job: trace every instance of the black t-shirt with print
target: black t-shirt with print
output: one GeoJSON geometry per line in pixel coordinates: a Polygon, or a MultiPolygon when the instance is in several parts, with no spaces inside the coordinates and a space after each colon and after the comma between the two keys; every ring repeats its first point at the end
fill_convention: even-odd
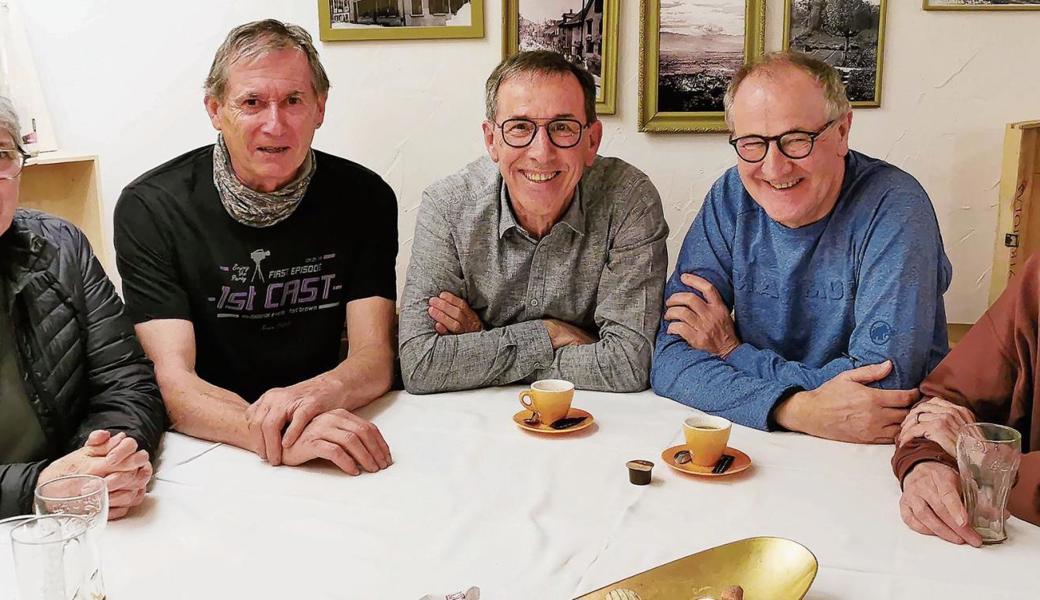
{"type": "Polygon", "coordinates": [[[346,302],[369,297],[396,298],[397,207],[393,191],[378,175],[353,162],[315,151],[317,168],[304,198],[290,218],[267,228],[255,228],[238,223],[225,211],[213,182],[213,146],[206,146],[178,157],[142,175],[123,190],[115,211],[114,238],[126,306],[135,323],[158,319],[183,319],[193,322],[196,345],[196,373],[204,380],[238,394],[251,403],[269,389],[293,384],[330,369],[338,363],[341,335],[344,331],[346,302]]]}

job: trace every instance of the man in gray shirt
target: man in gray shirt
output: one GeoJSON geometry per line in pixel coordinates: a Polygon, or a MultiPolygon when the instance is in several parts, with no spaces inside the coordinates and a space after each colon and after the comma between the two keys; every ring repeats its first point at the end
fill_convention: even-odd
{"type": "Polygon", "coordinates": [[[636,391],[646,389],[665,276],[667,229],[658,192],[644,173],[620,160],[596,156],[603,129],[595,114],[595,83],[590,73],[554,52],[536,51],[517,54],[500,64],[487,81],[483,133],[488,155],[425,190],[420,207],[400,314],[400,358],[406,388],[412,393],[430,393],[553,378],[567,379],[583,390],[636,391]]]}

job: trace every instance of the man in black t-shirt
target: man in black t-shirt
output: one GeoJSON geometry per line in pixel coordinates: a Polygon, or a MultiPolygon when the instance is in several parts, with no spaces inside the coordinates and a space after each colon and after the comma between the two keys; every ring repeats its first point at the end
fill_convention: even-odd
{"type": "Polygon", "coordinates": [[[115,211],[115,247],[128,309],[147,354],[154,361],[161,390],[174,428],[186,434],[250,449],[271,464],[297,465],[316,458],[329,459],[347,473],[374,472],[391,464],[389,448],[375,425],[351,413],[389,390],[392,377],[392,332],[395,315],[396,203],[394,193],[379,176],[355,163],[310,149],[314,132],[322,123],[329,82],[308,34],[300,27],[266,19],[234,28],[216,54],[206,85],[205,106],[219,134],[217,144],[190,151],[142,175],[124,189],[115,211]],[[340,340],[347,322],[347,359],[339,361],[340,340]]]}

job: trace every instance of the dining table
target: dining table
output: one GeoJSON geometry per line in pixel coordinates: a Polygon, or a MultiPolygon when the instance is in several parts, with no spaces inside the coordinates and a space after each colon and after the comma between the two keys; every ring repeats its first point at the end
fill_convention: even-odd
{"type": "Polygon", "coordinates": [[[357,412],[377,426],[391,449],[393,464],[380,472],[349,476],[323,460],[296,467],[271,466],[247,450],[169,432],[164,437],[152,485],[144,503],[129,516],[109,523],[100,538],[108,600],[291,599],[373,599],[418,600],[428,594],[446,595],[477,587],[482,599],[570,599],[689,554],[744,538],[770,535],[797,541],[815,554],[819,571],[805,598],[812,600],[1040,599],[1040,527],[1010,517],[1006,542],[977,549],[912,532],[899,517],[900,486],[890,467],[893,446],[843,443],[790,432],[765,432],[734,424],[728,444],[751,458],[749,469],[716,477],[692,476],[667,466],[661,452],[683,443],[682,421],[699,411],[653,394],[576,391],[572,405],[592,414],[592,424],[577,431],[550,434],[526,431],[515,422],[522,385],[425,395],[393,391],[357,412]],[[649,485],[632,485],[625,463],[636,458],[655,463],[649,485]]]}

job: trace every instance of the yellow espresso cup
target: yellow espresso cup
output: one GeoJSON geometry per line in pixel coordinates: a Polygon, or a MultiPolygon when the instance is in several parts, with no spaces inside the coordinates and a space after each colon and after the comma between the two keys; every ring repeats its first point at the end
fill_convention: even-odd
{"type": "Polygon", "coordinates": [[[527,409],[538,413],[541,423],[548,425],[567,416],[570,408],[574,392],[574,384],[566,380],[550,379],[537,381],[531,384],[530,389],[522,391],[519,396],[520,403],[527,409]]]}
{"type": "Polygon", "coordinates": [[[692,463],[699,466],[708,467],[715,465],[726,449],[732,425],[730,421],[720,417],[705,415],[695,415],[684,420],[683,429],[692,463]]]}

